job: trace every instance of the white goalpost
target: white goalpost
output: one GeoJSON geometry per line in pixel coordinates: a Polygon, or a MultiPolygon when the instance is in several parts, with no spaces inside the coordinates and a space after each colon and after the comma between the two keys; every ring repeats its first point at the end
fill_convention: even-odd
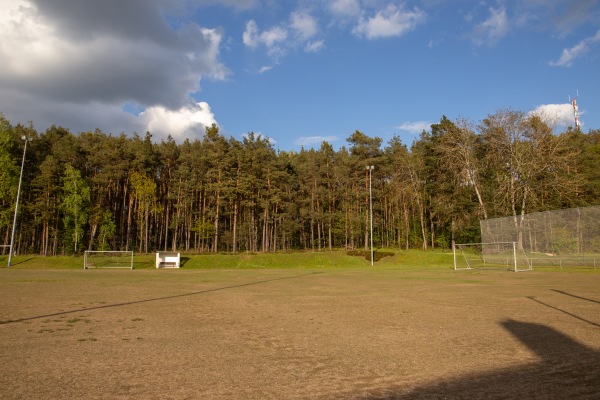
{"type": "Polygon", "coordinates": [[[505,269],[512,270],[516,272],[532,270],[531,263],[528,259],[523,249],[519,247],[516,242],[492,242],[488,243],[474,243],[454,244],[453,248],[454,262],[454,270],[482,269],[505,269]]]}
{"type": "Polygon", "coordinates": [[[133,251],[84,251],[84,269],[99,268],[134,269],[134,256],[133,251]]]}

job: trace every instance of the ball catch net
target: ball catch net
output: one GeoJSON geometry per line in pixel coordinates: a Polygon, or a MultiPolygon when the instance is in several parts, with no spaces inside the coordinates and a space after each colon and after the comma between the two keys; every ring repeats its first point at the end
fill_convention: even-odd
{"type": "Polygon", "coordinates": [[[133,259],[133,251],[85,251],[84,256],[84,269],[97,268],[117,268],[132,269],[134,268],[133,259]]]}
{"type": "Polygon", "coordinates": [[[479,269],[506,269],[515,271],[515,272],[531,270],[531,265],[524,251],[518,247],[517,242],[492,242],[488,243],[477,243],[455,244],[453,248],[454,258],[454,270],[479,269]]]}
{"type": "Polygon", "coordinates": [[[600,267],[600,205],[587,207],[557,210],[531,213],[520,216],[489,219],[480,221],[482,242],[516,242],[518,248],[524,251],[532,267],[576,267],[595,268],[600,267]]]}

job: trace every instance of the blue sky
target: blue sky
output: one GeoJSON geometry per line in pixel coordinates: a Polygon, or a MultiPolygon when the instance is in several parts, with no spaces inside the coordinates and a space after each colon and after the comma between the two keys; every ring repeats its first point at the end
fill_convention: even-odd
{"type": "Polygon", "coordinates": [[[261,0],[143,0],[88,2],[73,0],[0,0],[4,13],[0,18],[0,52],[5,62],[0,67],[0,110],[13,124],[31,121],[39,131],[55,123],[77,132],[98,128],[107,133],[151,132],[157,142],[170,134],[177,140],[200,138],[205,126],[217,122],[223,134],[240,139],[250,131],[269,137],[278,150],[292,150],[319,145],[325,139],[336,148],[346,144],[345,140],[355,129],[387,141],[395,134],[408,144],[445,114],[449,119],[466,118],[476,123],[503,108],[542,113],[561,129],[573,123],[573,111],[568,99],[577,96],[583,131],[600,128],[600,2],[596,0],[447,1],[337,0],[331,1],[311,0],[283,1],[261,0]]]}

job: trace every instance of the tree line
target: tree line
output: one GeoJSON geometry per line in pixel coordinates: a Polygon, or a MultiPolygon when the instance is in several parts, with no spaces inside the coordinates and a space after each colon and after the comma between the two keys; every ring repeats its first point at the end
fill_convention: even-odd
{"type": "Polygon", "coordinates": [[[241,141],[223,136],[216,125],[206,128],[202,139],[177,144],[171,137],[153,144],[151,133],[113,136],[98,130],[76,134],[55,125],[40,134],[33,126],[12,125],[0,113],[0,243],[9,245],[25,140],[29,138],[24,166],[15,240],[15,252],[46,255],[73,254],[88,250],[132,250],[143,253],[161,250],[192,252],[265,252],[298,249],[368,248],[370,241],[370,182],[372,189],[373,219],[373,240],[376,247],[417,248],[449,248],[453,242],[478,242],[480,219],[512,215],[517,228],[524,213],[600,203],[600,130],[590,130],[587,134],[571,128],[557,134],[543,119],[519,111],[500,110],[477,123],[461,119],[453,121],[443,117],[409,146],[395,136],[387,143],[357,130],[348,136],[346,145],[337,150],[324,141],[319,148],[296,151],[277,151],[268,139],[250,132],[241,141]],[[368,165],[374,166],[369,179],[368,165]]]}

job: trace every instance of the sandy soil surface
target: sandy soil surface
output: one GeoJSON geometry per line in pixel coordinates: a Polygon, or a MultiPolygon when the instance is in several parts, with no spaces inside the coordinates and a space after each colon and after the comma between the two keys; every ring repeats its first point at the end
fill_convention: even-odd
{"type": "Polygon", "coordinates": [[[527,272],[483,271],[478,272],[375,270],[265,270],[245,271],[135,270],[41,271],[1,269],[0,274],[0,399],[359,399],[363,400],[426,399],[598,398],[600,391],[600,273],[527,272]]]}

